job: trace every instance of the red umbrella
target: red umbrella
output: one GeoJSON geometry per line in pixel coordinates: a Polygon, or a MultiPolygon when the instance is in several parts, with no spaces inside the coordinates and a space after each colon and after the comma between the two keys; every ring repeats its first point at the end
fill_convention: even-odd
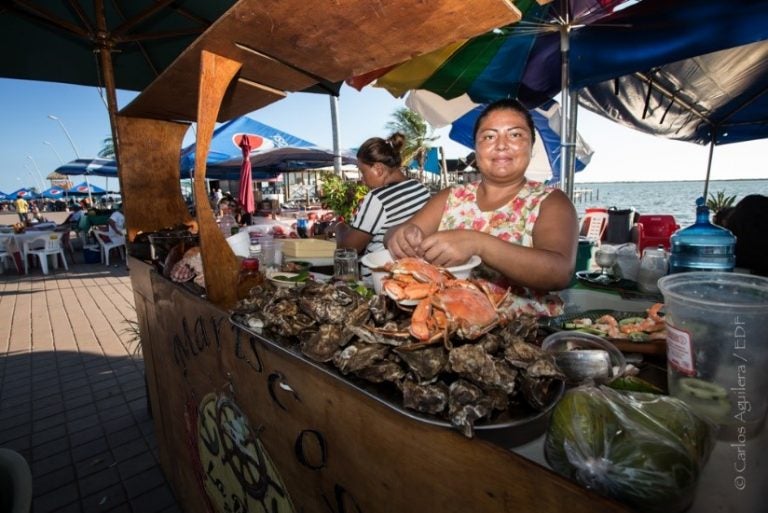
{"type": "Polygon", "coordinates": [[[240,176],[240,182],[238,195],[238,199],[244,211],[252,214],[255,210],[252,178],[250,157],[251,145],[248,135],[243,135],[239,144],[243,154],[243,159],[240,176]]]}

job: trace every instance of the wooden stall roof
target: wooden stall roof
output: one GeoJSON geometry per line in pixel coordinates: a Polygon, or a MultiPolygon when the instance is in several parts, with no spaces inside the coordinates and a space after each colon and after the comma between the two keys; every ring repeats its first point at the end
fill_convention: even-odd
{"type": "Polygon", "coordinates": [[[201,50],[206,50],[242,63],[243,67],[227,93],[217,121],[224,121],[256,110],[282,98],[289,92],[302,91],[323,81],[336,82],[349,77],[400,63],[412,57],[520,20],[521,15],[512,0],[474,0],[470,2],[451,0],[240,0],[191,45],[138,97],[120,112],[124,116],[196,122],[201,50]]]}

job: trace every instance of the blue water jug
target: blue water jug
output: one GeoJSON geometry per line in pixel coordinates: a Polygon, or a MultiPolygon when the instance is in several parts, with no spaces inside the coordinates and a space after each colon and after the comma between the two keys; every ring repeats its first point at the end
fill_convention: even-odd
{"type": "Polygon", "coordinates": [[[709,220],[709,210],[705,203],[704,198],[697,198],[696,222],[687,228],[679,230],[672,235],[670,241],[670,274],[691,271],[732,271],[735,264],[735,236],[727,229],[711,224],[709,220]]]}

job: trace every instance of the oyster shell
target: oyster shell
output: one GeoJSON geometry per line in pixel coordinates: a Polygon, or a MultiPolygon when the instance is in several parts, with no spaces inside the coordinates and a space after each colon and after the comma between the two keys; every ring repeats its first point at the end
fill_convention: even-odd
{"type": "Polygon", "coordinates": [[[420,348],[413,350],[401,350],[395,349],[396,353],[418,377],[422,381],[429,381],[435,378],[441,372],[447,368],[448,360],[448,353],[444,346],[427,346],[422,344],[420,348]]]}
{"type": "Polygon", "coordinates": [[[335,324],[320,325],[318,330],[312,334],[309,338],[301,342],[300,346],[302,353],[311,359],[318,362],[326,362],[331,361],[336,353],[340,350],[344,343],[343,329],[341,325],[335,324]]]}
{"type": "Polygon", "coordinates": [[[444,411],[448,403],[449,387],[441,382],[430,384],[419,384],[411,380],[407,379],[402,382],[401,387],[404,407],[424,413],[435,415],[444,411]]]}
{"type": "Polygon", "coordinates": [[[334,356],[333,361],[334,365],[344,374],[352,372],[357,372],[371,366],[375,363],[384,359],[390,350],[388,346],[381,344],[369,344],[357,342],[348,346],[334,356]]]}
{"type": "Polygon", "coordinates": [[[517,372],[502,361],[491,356],[480,345],[466,344],[450,351],[449,356],[450,368],[462,377],[480,385],[499,388],[509,394],[515,392],[515,380],[517,376],[517,372]]]}
{"type": "Polygon", "coordinates": [[[466,436],[471,438],[474,433],[474,422],[487,416],[492,412],[492,401],[483,392],[481,388],[463,379],[458,379],[451,384],[449,390],[449,418],[452,425],[458,429],[466,436]]]}
{"type": "Polygon", "coordinates": [[[398,382],[404,378],[406,373],[401,365],[394,361],[384,360],[386,361],[377,362],[356,372],[356,376],[374,383],[391,382],[398,382]]]}

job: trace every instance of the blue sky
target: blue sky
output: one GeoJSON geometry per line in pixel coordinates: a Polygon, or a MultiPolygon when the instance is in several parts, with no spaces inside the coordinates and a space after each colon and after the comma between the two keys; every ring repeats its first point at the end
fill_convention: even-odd
{"type": "MultiPolygon", "coordinates": [[[[8,193],[24,186],[40,185],[37,168],[43,179],[59,165],[59,155],[64,162],[75,159],[75,153],[60,125],[46,116],[51,114],[59,117],[69,132],[81,157],[95,157],[110,132],[106,107],[98,88],[53,83],[0,79],[0,191],[8,193]]],[[[591,164],[577,176],[576,182],[681,180],[704,179],[709,148],[646,135],[617,125],[581,109],[579,113],[579,132],[595,151],[591,164]]],[[[382,89],[368,87],[361,92],[344,86],[338,106],[341,148],[357,147],[368,137],[389,135],[384,125],[392,119],[392,113],[405,104],[382,89]]],[[[297,93],[251,114],[257,120],[325,147],[332,147],[330,103],[327,96],[297,93]]],[[[712,179],[768,178],[765,156],[768,152],[768,139],[719,147],[714,152],[712,179]]],[[[465,156],[470,150],[448,139],[446,128],[437,132],[449,158],[465,156]]],[[[137,93],[118,91],[118,106],[125,107],[137,93]]],[[[96,185],[115,188],[114,178],[109,185],[104,178],[91,178],[96,185]]],[[[191,129],[185,143],[193,142],[191,129]]],[[[75,182],[82,181],[81,177],[72,177],[75,182]]]]}

